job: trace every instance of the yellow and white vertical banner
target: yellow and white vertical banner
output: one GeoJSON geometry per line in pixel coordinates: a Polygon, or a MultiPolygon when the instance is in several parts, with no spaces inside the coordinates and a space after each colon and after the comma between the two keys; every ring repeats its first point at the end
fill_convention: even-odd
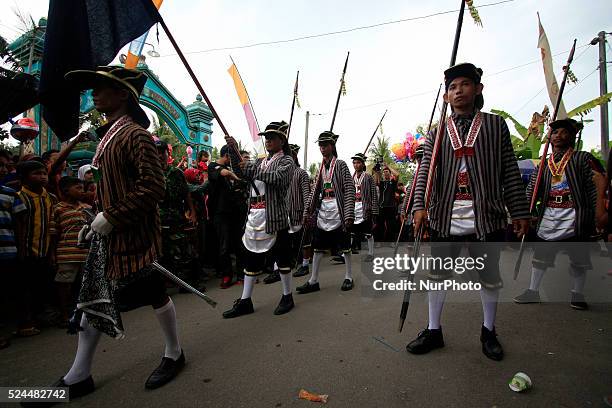
{"type": "MultiPolygon", "coordinates": [[[[539,35],[538,44],[538,48],[540,48],[547,89],[551,102],[554,108],[559,92],[559,87],[554,73],[552,57],[549,43],[547,37],[540,20],[539,14],[538,12],[539,35]]],[[[564,119],[568,117],[562,100],[560,103],[557,115],[557,119],[564,119]]]]}

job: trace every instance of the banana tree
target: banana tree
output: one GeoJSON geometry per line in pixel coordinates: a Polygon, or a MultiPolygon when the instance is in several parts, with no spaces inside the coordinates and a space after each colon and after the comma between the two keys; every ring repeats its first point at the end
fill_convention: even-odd
{"type": "MultiPolygon", "coordinates": [[[[499,115],[513,123],[515,130],[518,135],[511,133],[512,144],[518,160],[529,159],[537,159],[539,156],[540,149],[544,135],[545,125],[548,120],[549,112],[546,105],[542,113],[534,112],[530,125],[526,127],[508,113],[502,110],[492,109],[491,112],[499,115]]],[[[588,123],[593,120],[581,119],[595,108],[612,100],[612,92],[610,92],[580,105],[567,113],[569,118],[580,117],[582,122],[588,123]]],[[[582,140],[577,148],[580,150],[582,146],[582,140]]]]}

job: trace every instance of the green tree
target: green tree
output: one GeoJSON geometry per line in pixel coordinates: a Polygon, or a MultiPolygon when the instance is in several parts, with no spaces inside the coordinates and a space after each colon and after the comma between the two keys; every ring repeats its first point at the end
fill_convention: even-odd
{"type": "Polygon", "coordinates": [[[314,180],[316,177],[319,171],[320,165],[320,163],[311,163],[308,168],[309,177],[314,180]]]}
{"type": "Polygon", "coordinates": [[[158,137],[160,140],[165,142],[172,146],[172,156],[175,160],[175,163],[179,163],[182,158],[187,156],[186,150],[187,146],[180,141],[176,135],[165,121],[158,115],[151,117],[151,122],[153,127],[152,134],[158,137]]]}
{"type": "Polygon", "coordinates": [[[211,161],[216,161],[219,157],[219,149],[217,147],[213,147],[210,155],[211,161]]]}
{"type": "Polygon", "coordinates": [[[393,162],[391,155],[390,149],[389,138],[383,135],[384,136],[377,136],[375,143],[372,145],[368,151],[368,166],[372,165],[373,166],[376,159],[381,159],[385,164],[389,164],[393,162]]]}
{"type": "Polygon", "coordinates": [[[19,144],[14,145],[8,142],[8,140],[1,140],[0,138],[0,149],[9,151],[12,155],[18,155],[19,153],[19,144]]]}
{"type": "MultiPolygon", "coordinates": [[[[517,159],[535,159],[539,158],[539,152],[543,141],[545,126],[542,118],[547,116],[548,109],[546,106],[542,114],[535,112],[532,119],[532,123],[527,127],[523,125],[510,114],[502,110],[495,109],[491,109],[491,112],[499,115],[513,123],[515,130],[518,134],[511,134],[512,143],[517,159]]],[[[593,120],[584,120],[583,117],[589,113],[596,107],[605,103],[609,103],[612,98],[612,92],[605,95],[595,98],[582,104],[568,112],[568,118],[575,118],[579,116],[583,123],[589,123],[593,120]]],[[[580,149],[582,144],[577,147],[580,149]]]]}

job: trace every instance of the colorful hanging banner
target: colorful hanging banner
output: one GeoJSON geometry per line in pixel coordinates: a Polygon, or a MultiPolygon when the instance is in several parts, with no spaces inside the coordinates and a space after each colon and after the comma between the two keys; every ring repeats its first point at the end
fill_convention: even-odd
{"type": "MultiPolygon", "coordinates": [[[[131,42],[129,48],[126,58],[124,66],[128,69],[135,69],[137,66],[145,44],[149,31],[147,31],[139,37],[131,42]]],[[[163,0],[152,0],[153,3],[158,10],[161,6],[163,0]]]]}

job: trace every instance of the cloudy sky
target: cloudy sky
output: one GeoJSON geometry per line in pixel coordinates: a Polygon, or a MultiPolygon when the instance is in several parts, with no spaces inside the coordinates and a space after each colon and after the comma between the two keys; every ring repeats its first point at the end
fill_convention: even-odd
{"type": "MultiPolygon", "coordinates": [[[[351,52],[347,75],[347,95],[342,98],[334,130],[340,135],[338,146],[340,157],[346,159],[363,150],[383,111],[389,110],[383,125],[384,132],[394,143],[402,140],[407,132],[428,121],[438,86],[448,65],[457,19],[458,0],[416,1],[385,0],[378,2],[359,0],[270,0],[230,1],[164,0],[161,12],[230,132],[245,143],[251,145],[244,115],[227,71],[231,55],[237,63],[251,97],[261,127],[272,120],[288,120],[296,70],[300,71],[300,110],[296,110],[291,141],[304,147],[305,111],[311,111],[308,148],[309,162],[320,157],[314,141],[318,133],[329,128],[341,71],[347,51],[351,52]],[[227,50],[209,50],[282,40],[431,15],[435,16],[303,40],[227,50]]],[[[479,28],[466,13],[456,62],[473,62],[484,70],[484,110],[503,109],[527,125],[533,112],[552,105],[547,95],[537,42],[538,37],[537,12],[539,12],[551,46],[558,81],[574,37],[578,45],[572,69],[580,81],[577,85],[568,84],[564,98],[567,111],[599,95],[598,48],[587,44],[601,31],[612,32],[612,2],[605,0],[578,2],[574,0],[515,0],[478,9],[484,26],[479,28]]],[[[195,99],[197,91],[160,27],[159,45],[154,35],[148,37],[162,57],[146,59],[149,65],[178,99],[187,105],[195,99]]],[[[0,3],[0,33],[8,39],[16,38],[19,24],[12,11],[15,7],[37,19],[47,14],[47,2],[43,0],[19,0],[19,5],[8,0],[0,3]]],[[[586,127],[583,135],[587,148],[599,145],[599,112],[597,108],[587,117],[595,121],[586,127]]],[[[224,142],[218,126],[213,125],[213,144],[219,146],[224,142]]],[[[500,2],[496,0],[473,0],[476,6],[500,2]]],[[[612,60],[612,48],[607,45],[608,60],[612,60]]]]}

